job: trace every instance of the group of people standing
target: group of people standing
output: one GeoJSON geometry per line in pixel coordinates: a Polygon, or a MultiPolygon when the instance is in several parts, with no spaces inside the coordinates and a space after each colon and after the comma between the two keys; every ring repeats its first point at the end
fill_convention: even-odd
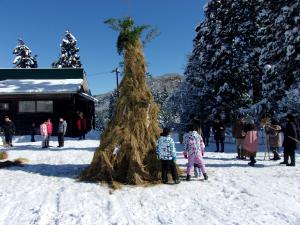
{"type": "MultiPolygon", "coordinates": [[[[284,148],[284,157],[283,162],[279,163],[289,166],[295,166],[295,150],[297,149],[298,135],[295,119],[290,113],[286,117],[286,125],[282,127],[280,126],[278,121],[274,118],[270,120],[262,121],[258,128],[252,120],[246,121],[243,115],[239,115],[232,129],[232,134],[236,141],[237,159],[244,160],[249,157],[251,162],[247,163],[251,166],[255,166],[256,162],[256,156],[259,146],[259,127],[266,135],[266,144],[274,154],[272,160],[276,161],[280,159],[279,149],[282,145],[284,148]]],[[[201,124],[194,119],[192,121],[188,126],[187,132],[183,136],[183,143],[184,147],[183,152],[184,157],[188,159],[187,166],[187,174],[186,179],[188,182],[191,178],[191,170],[194,166],[194,173],[195,177],[202,173],[205,180],[209,179],[208,178],[203,158],[206,146],[208,146],[211,129],[213,131],[217,149],[215,152],[224,152],[225,129],[220,116],[216,116],[213,126],[210,126],[209,122],[205,119],[201,124]]],[[[171,136],[171,128],[163,128],[161,135],[157,142],[156,153],[158,158],[161,162],[162,176],[162,183],[168,183],[168,170],[171,169],[171,173],[175,184],[181,183],[179,182],[176,166],[176,152],[175,143],[171,136]]]]}
{"type": "MultiPolygon", "coordinates": [[[[47,120],[43,122],[40,126],[40,134],[42,138],[42,148],[47,148],[51,146],[49,146],[50,138],[53,132],[53,125],[50,118],[47,119],[47,120]]],[[[60,116],[57,129],[58,145],[57,147],[64,147],[64,137],[66,133],[67,129],[67,122],[61,117],[60,116]]],[[[33,122],[32,126],[31,141],[33,142],[35,141],[34,137],[35,133],[34,129],[35,125],[33,122]]]]}
{"type": "MultiPolygon", "coordinates": [[[[49,144],[51,135],[52,135],[53,130],[53,126],[50,117],[49,119],[43,122],[40,126],[40,132],[42,139],[42,148],[46,148],[50,147],[49,144]]],[[[32,142],[35,141],[34,134],[33,136],[32,134],[31,139],[32,142]]],[[[34,127],[34,124],[33,125],[34,127]]]]}
{"type": "MultiPolygon", "coordinates": [[[[288,166],[295,166],[295,150],[297,149],[298,135],[296,123],[294,116],[289,113],[286,117],[285,126],[280,126],[279,122],[276,118],[266,119],[262,120],[260,126],[265,135],[265,143],[266,151],[270,150],[273,154],[272,160],[276,161],[281,159],[279,152],[279,147],[284,147],[284,160],[279,164],[284,164],[288,166]]],[[[236,140],[237,158],[240,159],[246,159],[246,155],[250,157],[250,161],[249,165],[254,166],[256,162],[255,158],[259,147],[258,129],[255,125],[254,121],[246,123],[246,122],[243,116],[240,116],[233,126],[232,133],[236,140]]]]}
{"type": "MultiPolygon", "coordinates": [[[[30,128],[31,142],[36,142],[35,135],[40,134],[42,139],[42,148],[47,148],[51,147],[50,144],[50,139],[53,133],[54,129],[53,122],[52,124],[51,118],[47,118],[43,123],[42,122],[38,128],[35,122],[32,123],[30,128]]],[[[16,129],[14,124],[7,115],[6,117],[5,115],[4,122],[1,127],[1,131],[4,133],[5,139],[5,145],[13,147],[12,140],[14,134],[16,129]]],[[[64,138],[67,131],[67,122],[63,117],[59,117],[59,119],[56,131],[58,142],[58,148],[64,147],[64,138]]],[[[85,140],[85,136],[87,131],[87,122],[82,112],[77,112],[78,117],[76,120],[76,126],[79,140],[85,140]]]]}

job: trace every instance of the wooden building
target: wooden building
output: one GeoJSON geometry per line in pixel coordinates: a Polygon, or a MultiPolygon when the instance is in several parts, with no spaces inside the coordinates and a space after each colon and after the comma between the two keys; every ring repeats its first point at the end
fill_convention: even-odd
{"type": "Polygon", "coordinates": [[[87,121],[87,127],[89,131],[95,127],[95,105],[96,99],[92,97],[84,70],[81,68],[65,68],[61,69],[0,69],[0,127],[4,120],[4,116],[9,116],[16,126],[16,135],[22,135],[29,134],[31,125],[34,121],[38,129],[40,124],[48,118],[52,119],[54,130],[56,134],[59,117],[62,116],[68,123],[67,135],[75,137],[78,132],[76,128],[76,121],[78,118],[78,113],[82,111],[87,121]]]}

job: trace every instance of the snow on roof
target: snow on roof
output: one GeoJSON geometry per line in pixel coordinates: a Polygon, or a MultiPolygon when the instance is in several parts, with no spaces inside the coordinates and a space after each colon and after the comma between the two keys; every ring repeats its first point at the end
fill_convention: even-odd
{"type": "Polygon", "coordinates": [[[80,97],[81,95],[82,97],[87,99],[88,100],[93,101],[97,103],[99,100],[95,98],[94,97],[89,95],[85,93],[79,93],[80,97]]]}
{"type": "Polygon", "coordinates": [[[3,94],[20,94],[51,93],[77,93],[80,89],[84,82],[84,80],[82,79],[57,79],[41,80],[37,80],[25,79],[23,80],[4,80],[0,81],[0,95],[3,94]]]}

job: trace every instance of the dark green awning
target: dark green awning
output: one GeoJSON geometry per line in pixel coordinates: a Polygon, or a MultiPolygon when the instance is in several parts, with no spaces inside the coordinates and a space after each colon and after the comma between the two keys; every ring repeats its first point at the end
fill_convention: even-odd
{"type": "Polygon", "coordinates": [[[17,68],[13,68],[11,69],[0,69],[0,80],[15,79],[68,79],[84,79],[84,72],[83,68],[53,68],[45,69],[37,68],[23,69],[17,68]]]}

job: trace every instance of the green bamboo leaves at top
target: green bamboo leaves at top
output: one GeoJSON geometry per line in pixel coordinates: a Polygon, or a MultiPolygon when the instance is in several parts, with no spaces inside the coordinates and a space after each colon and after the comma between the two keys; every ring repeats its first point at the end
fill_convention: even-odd
{"type": "Polygon", "coordinates": [[[134,24],[134,20],[130,17],[126,17],[123,19],[119,19],[111,18],[105,21],[104,22],[104,23],[109,25],[112,29],[120,33],[117,42],[117,51],[120,55],[129,47],[127,46],[134,45],[136,41],[140,41],[141,36],[142,34],[145,30],[149,30],[145,37],[146,38],[142,41],[143,45],[144,45],[152,40],[157,36],[160,34],[157,28],[153,28],[152,29],[150,25],[145,25],[137,26],[134,24]]]}

